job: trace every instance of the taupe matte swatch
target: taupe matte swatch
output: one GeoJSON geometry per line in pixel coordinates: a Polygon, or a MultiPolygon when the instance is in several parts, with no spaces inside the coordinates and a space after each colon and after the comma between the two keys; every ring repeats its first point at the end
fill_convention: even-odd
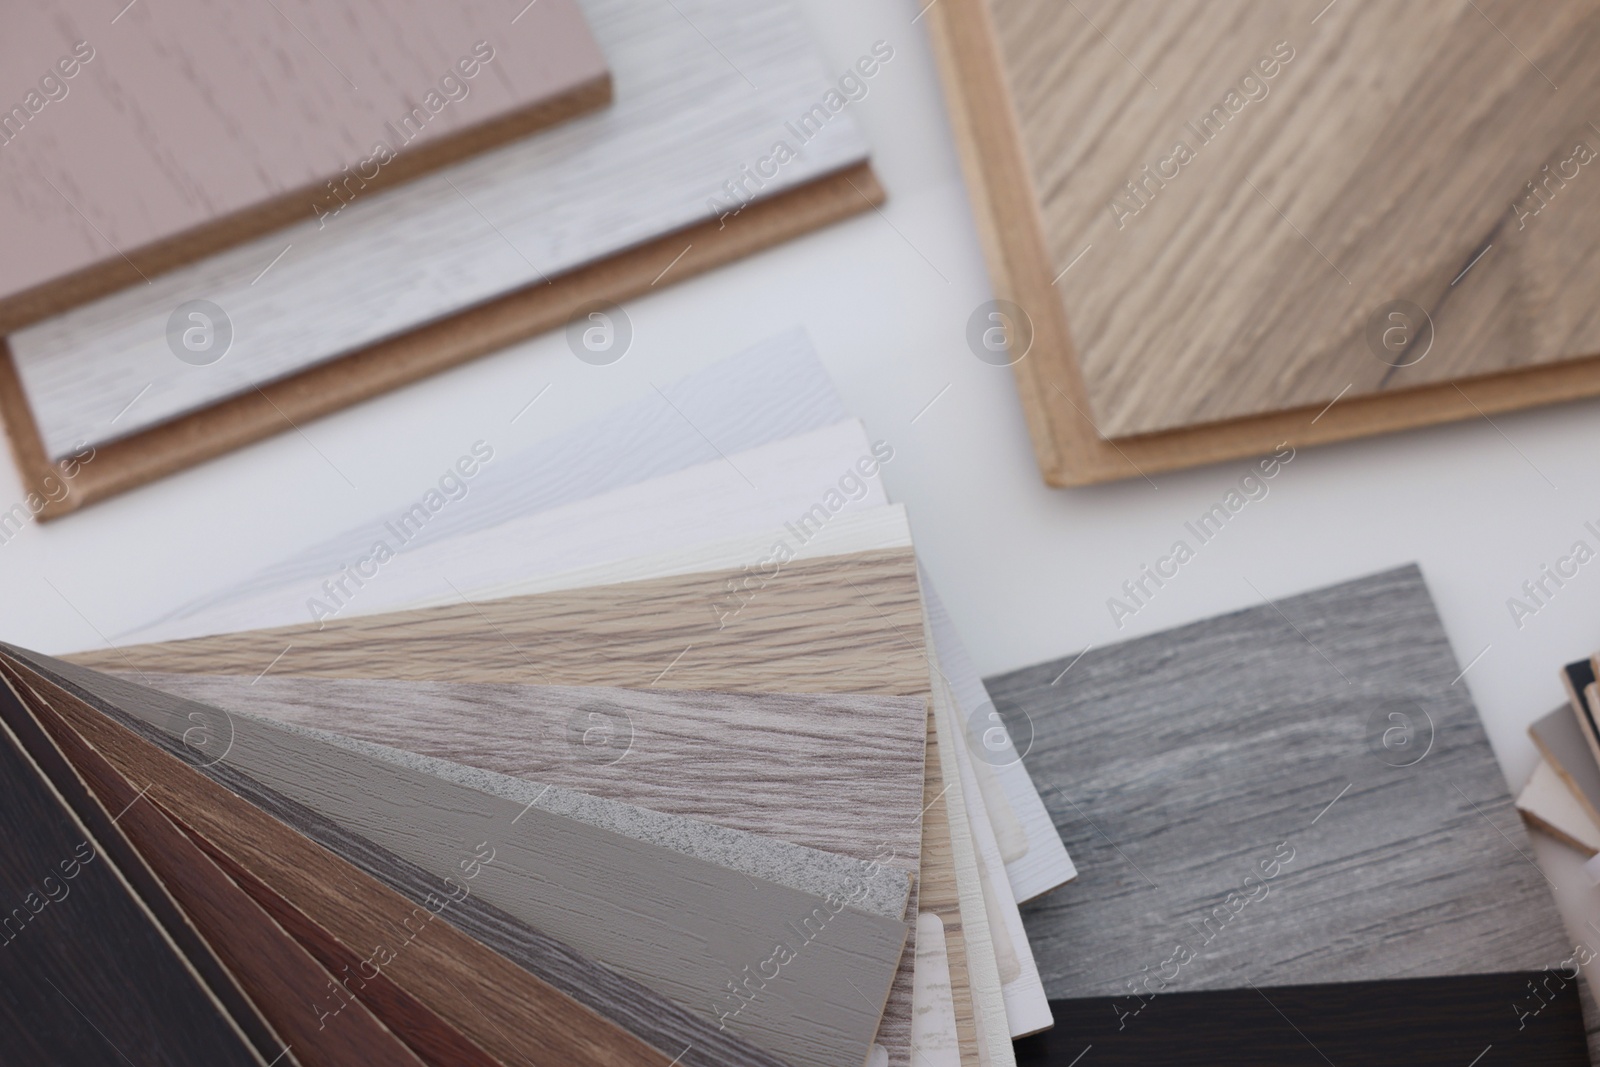
{"type": "Polygon", "coordinates": [[[205,753],[440,877],[454,873],[487,841],[495,858],[481,865],[472,889],[485,901],[748,1039],[798,1067],[865,1062],[908,933],[903,922],[858,913],[841,899],[811,896],[572,820],[320,741],[253,717],[234,715],[115,679],[74,679],[178,739],[202,727],[205,753]]]}
{"type": "Polygon", "coordinates": [[[1529,728],[1529,734],[1545,759],[1567,785],[1596,822],[1600,824],[1600,766],[1597,766],[1572,706],[1564,704],[1533,723],[1529,728]]]}

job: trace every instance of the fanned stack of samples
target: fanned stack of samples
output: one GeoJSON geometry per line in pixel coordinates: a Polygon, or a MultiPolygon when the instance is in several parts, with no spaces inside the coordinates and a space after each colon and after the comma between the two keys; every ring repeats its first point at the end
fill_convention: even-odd
{"type": "MultiPolygon", "coordinates": [[[[850,104],[896,54],[880,41],[842,72],[830,71],[798,14],[786,2],[750,6],[731,0],[543,0],[511,15],[428,5],[429,18],[409,20],[431,53],[460,38],[464,57],[439,61],[448,96],[388,53],[405,51],[392,32],[362,32],[360,0],[356,10],[328,14],[300,2],[260,16],[319,80],[304,92],[343,101],[355,94],[337,70],[347,54],[384,73],[394,106],[330,115],[296,99],[297,110],[333,126],[326,135],[360,155],[307,161],[316,138],[285,159],[304,164],[270,188],[272,211],[238,208],[208,229],[186,215],[185,241],[161,243],[159,233],[95,233],[92,220],[138,215],[108,191],[79,189],[50,167],[48,126],[73,118],[85,79],[107,78],[107,91],[82,104],[115,108],[115,80],[171,80],[145,53],[163,40],[164,14],[136,5],[102,38],[72,97],[48,109],[0,151],[0,170],[30,177],[22,218],[42,205],[74,227],[72,248],[84,249],[46,299],[21,294],[13,312],[0,288],[0,409],[17,463],[50,518],[542,332],[602,315],[603,344],[579,329],[585,358],[605,363],[626,349],[626,328],[613,305],[872,207],[884,198],[850,104]],[[493,106],[507,113],[464,130],[451,156],[427,144],[398,151],[393,162],[366,163],[372,137],[395,139],[414,97],[442,102],[428,132],[493,106]],[[558,75],[615,92],[589,101],[610,105],[533,135],[511,106],[558,75]],[[293,25],[314,16],[333,24],[320,55],[293,25]],[[85,453],[94,458],[61,480],[57,467],[85,453]],[[518,77],[531,83],[514,102],[503,99],[518,77]]],[[[213,93],[202,118],[253,129],[252,114],[235,114],[270,78],[248,63],[229,64],[240,42],[219,28],[214,58],[200,69],[238,92],[213,93]]],[[[33,42],[24,52],[54,63],[54,47],[33,42]]],[[[186,111],[169,118],[193,138],[186,111]]],[[[308,120],[276,124],[295,134],[308,120]]]]}
{"type": "MultiPolygon", "coordinates": [[[[1018,906],[1076,877],[1065,847],[914,554],[905,509],[888,503],[881,477],[895,450],[845,414],[802,334],[782,336],[513,457],[477,449],[451,481],[475,480],[470,499],[387,514],[101,650],[60,660],[6,647],[0,665],[17,698],[6,706],[14,747],[126,876],[123,894],[147,902],[142,919],[177,965],[190,958],[191,1000],[243,1062],[357,1063],[353,1047],[389,1048],[385,1062],[543,1064],[1002,1065],[1014,1062],[1012,1039],[1050,1028],[1053,1018],[1018,906]]],[[[18,871],[57,861],[36,849],[18,871]]]]}
{"type": "Polygon", "coordinates": [[[1517,799],[1517,807],[1527,822],[1591,858],[1600,852],[1600,731],[1596,725],[1595,710],[1600,707],[1600,687],[1595,680],[1600,657],[1567,663],[1561,670],[1561,679],[1568,696],[1568,703],[1546,714],[1528,728],[1542,759],[1517,799]]]}
{"type": "Polygon", "coordinates": [[[1407,567],[987,679],[996,705],[1016,735],[1025,720],[1035,731],[1025,761],[1085,873],[1075,890],[1030,904],[1023,915],[1056,1022],[1054,1031],[1018,1043],[1018,1062],[1066,1066],[1094,1046],[1087,1064],[1167,1064],[1587,1064],[1581,948],[1567,939],[1548,883],[1532,861],[1509,795],[1419,571],[1407,567]]]}

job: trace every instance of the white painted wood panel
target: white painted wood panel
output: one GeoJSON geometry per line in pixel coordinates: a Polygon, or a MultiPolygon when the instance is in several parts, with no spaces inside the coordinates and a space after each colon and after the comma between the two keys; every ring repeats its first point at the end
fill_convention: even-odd
{"type": "Polygon", "coordinates": [[[79,443],[112,440],[487,299],[542,280],[718,214],[707,201],[728,202],[724,184],[770,156],[780,139],[798,153],[755,193],[767,195],[866,159],[867,146],[847,108],[834,115],[806,142],[786,127],[823,100],[832,85],[805,27],[787,3],[732,0],[583,0],[582,7],[614,73],[615,101],[610,108],[384,193],[354,200],[335,217],[290,228],[16,332],[9,341],[48,454],[61,457],[79,443]],[[199,297],[222,307],[232,324],[232,346],[219,361],[203,367],[181,362],[167,346],[167,321],[177,305],[199,297]]]}

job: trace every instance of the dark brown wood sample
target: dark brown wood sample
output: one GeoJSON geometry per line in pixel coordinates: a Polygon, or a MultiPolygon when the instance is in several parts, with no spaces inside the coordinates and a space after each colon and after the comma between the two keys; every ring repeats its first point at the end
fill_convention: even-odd
{"type": "Polygon", "coordinates": [[[1547,1067],[1589,1067],[1578,983],[1569,971],[1555,970],[1211,991],[1152,997],[1134,1021],[1116,997],[1052,1000],[1055,1030],[1016,1042],[1017,1067],[1068,1067],[1081,1059],[1083,1067],[1211,1067],[1224,1062],[1232,1067],[1490,1067],[1531,1064],[1547,1067]]]}
{"type": "MultiPolygon", "coordinates": [[[[10,1062],[112,1065],[134,1062],[180,1065],[258,1067],[266,1063],[133,889],[111,855],[89,831],[7,727],[0,724],[0,782],[5,782],[5,802],[0,805],[0,908],[0,1020],[5,1021],[5,1057],[10,1062]]],[[[16,694],[5,688],[0,699],[14,713],[20,710],[16,694]]]]}
{"type": "MultiPolygon", "coordinates": [[[[82,778],[21,703],[0,700],[0,714],[60,788],[69,777],[82,787],[78,798],[62,789],[87,824],[96,812],[118,811],[117,825],[207,943],[282,1041],[265,1053],[271,1058],[286,1044],[299,1062],[309,1067],[362,1067],[378,1055],[385,1063],[419,1065],[424,1063],[358,1001],[342,1004],[332,1025],[313,1008],[328,998],[337,980],[219,867],[155,804],[143,802],[140,791],[87,745],[76,745],[72,754],[82,778]]],[[[30,704],[41,699],[30,690],[23,690],[30,704]]]]}
{"type": "MultiPolygon", "coordinates": [[[[444,922],[432,921],[438,909],[419,908],[282,824],[14,658],[10,666],[49,701],[38,718],[59,745],[74,732],[100,752],[124,777],[151,782],[147,794],[216,850],[212,855],[248,891],[252,882],[310,920],[307,930],[325,930],[333,940],[319,957],[331,971],[375,959],[383,982],[370,982],[362,989],[375,1013],[399,1033],[405,1033],[405,1011],[420,1001],[508,1067],[578,1063],[604,1067],[640,1064],[668,1067],[671,1057],[615,1027],[444,922]],[[370,996],[392,988],[406,992],[405,1002],[389,1002],[370,996]]],[[[286,915],[273,912],[279,923],[291,929],[286,915]]],[[[271,912],[271,901],[258,899],[271,912]]]]}

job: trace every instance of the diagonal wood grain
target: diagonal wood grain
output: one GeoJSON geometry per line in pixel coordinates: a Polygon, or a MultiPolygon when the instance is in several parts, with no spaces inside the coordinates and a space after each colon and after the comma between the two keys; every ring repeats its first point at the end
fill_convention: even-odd
{"type": "Polygon", "coordinates": [[[1454,680],[1460,672],[1417,568],[1406,567],[1088,653],[1053,687],[1068,658],[987,679],[990,691],[1015,731],[1026,717],[1035,731],[1029,762],[1081,867],[1081,892],[1058,895],[1024,909],[1031,939],[1051,997],[1116,996],[1163,989],[1193,990],[1554,968],[1572,951],[1469,696],[1454,680]],[[1184,964],[1174,946],[1186,946],[1195,958],[1184,964]]]}
{"type": "MultiPolygon", "coordinates": [[[[326,996],[334,977],[153,804],[139,803],[139,791],[94,752],[81,747],[73,752],[84,771],[82,777],[19,701],[0,700],[0,715],[87,826],[105,825],[96,836],[107,843],[118,829],[137,852],[136,863],[160,878],[160,886],[139,890],[147,905],[168,894],[182,912],[176,919],[163,918],[163,925],[197,969],[213,952],[260,1016],[273,1030],[255,1045],[266,1057],[276,1056],[286,1045],[305,1067],[357,1067],[380,1054],[385,1062],[418,1067],[425,1062],[358,1001],[331,1026],[306,1009],[326,996]],[[199,951],[184,944],[179,932],[191,926],[205,942],[199,951]]],[[[38,702],[39,696],[23,687],[27,701],[38,702]]],[[[217,981],[210,988],[222,995],[217,981]]]]}
{"type": "MultiPolygon", "coordinates": [[[[273,673],[321,677],[385,677],[424,681],[531,682],[709,689],[743,692],[850,692],[929,697],[929,680],[914,559],[908,549],[791,563],[747,603],[737,625],[719,629],[710,605],[739,572],[730,571],[330,622],[323,630],[297,627],[81,654],[72,661],[107,670],[258,674],[289,646],[273,673]]],[[[925,777],[920,904],[944,923],[953,996],[964,1061],[978,1062],[965,945],[954,877],[949,828],[937,739],[930,719],[925,777]]],[[[889,1045],[890,1054],[903,1064],[906,1046],[889,1045]]]]}
{"type": "MultiPolygon", "coordinates": [[[[8,726],[0,726],[0,779],[6,783],[6,801],[0,808],[4,861],[0,866],[4,908],[0,1009],[7,1023],[7,1055],[38,1063],[121,1064],[132,1056],[151,1063],[259,1066],[267,1062],[248,1041],[138,896],[110,854],[79,820],[8,726]]],[[[25,714],[9,687],[0,694],[11,719],[25,714]]]]}
{"type": "Polygon", "coordinates": [[[746,835],[709,840],[704,827],[676,816],[666,827],[612,801],[602,814],[574,806],[571,793],[553,802],[534,785],[509,793],[479,773],[449,774],[466,769],[389,750],[211,708],[59,662],[53,667],[69,680],[179,741],[206,722],[209,742],[200,750],[433,873],[462,879],[461,857],[487,851],[469,890],[496,907],[800,1067],[865,1060],[904,942],[905,875],[829,854],[813,853],[746,835]],[[802,893],[770,878],[826,884],[824,894],[802,893]],[[769,975],[762,965],[774,955],[773,940],[791,949],[769,975]],[[744,996],[729,994],[728,983],[752,983],[744,996]],[[755,845],[766,846],[758,864],[746,853],[755,845]],[[626,834],[603,828],[628,818],[626,834]],[[720,863],[701,858],[715,844],[720,863]]]}
{"type": "Polygon", "coordinates": [[[463,1033],[508,1065],[572,1063],[668,1065],[671,1057],[606,1022],[577,1003],[444,922],[430,921],[443,905],[436,899],[424,909],[372,880],[129,728],[132,721],[108,705],[94,706],[8,654],[8,668],[49,699],[39,718],[58,743],[75,733],[102,754],[123,776],[152,783],[147,794],[198,836],[236,882],[267,894],[256,898],[286,926],[296,911],[310,920],[304,931],[325,930],[332,941],[310,949],[327,953],[323,965],[338,969],[376,958],[383,981],[376,984],[379,995],[392,986],[432,1008],[463,1033]],[[377,956],[366,945],[385,948],[377,956]]]}
{"type": "Polygon", "coordinates": [[[925,705],[914,698],[853,695],[731,694],[699,691],[274,677],[254,681],[240,676],[149,674],[122,677],[223,709],[321,729],[552,785],[570,788],[869,861],[879,841],[892,848],[896,867],[915,873],[919,843],[917,815],[923,803],[921,777],[883,774],[882,767],[916,766],[923,760],[925,705]]]}

